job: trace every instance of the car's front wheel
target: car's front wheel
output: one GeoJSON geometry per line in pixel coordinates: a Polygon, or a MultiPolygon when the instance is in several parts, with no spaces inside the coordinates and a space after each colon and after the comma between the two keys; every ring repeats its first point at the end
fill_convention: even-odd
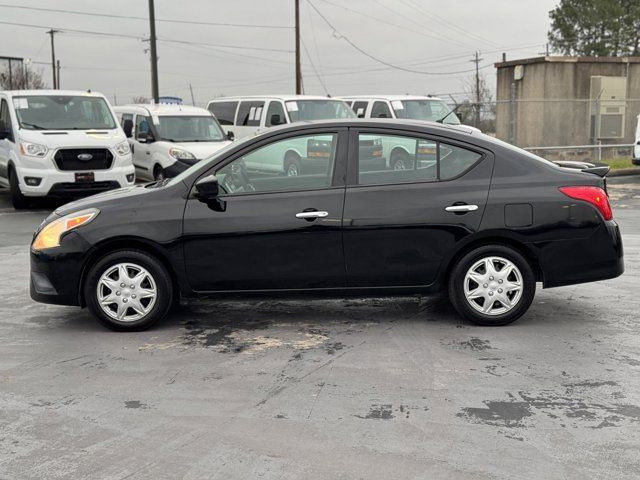
{"type": "Polygon", "coordinates": [[[95,317],[104,325],[114,330],[123,331],[135,331],[147,329],[165,316],[173,302],[172,280],[164,265],[154,257],[144,252],[136,250],[119,250],[111,253],[99,260],[91,267],[86,279],[84,293],[87,306],[95,317]]]}
{"type": "Polygon", "coordinates": [[[516,320],[527,311],[535,295],[536,282],[534,273],[528,261],[516,250],[502,245],[486,245],[478,248],[464,255],[454,266],[450,274],[448,289],[450,298],[456,310],[465,318],[476,324],[490,326],[505,325],[516,320]]]}

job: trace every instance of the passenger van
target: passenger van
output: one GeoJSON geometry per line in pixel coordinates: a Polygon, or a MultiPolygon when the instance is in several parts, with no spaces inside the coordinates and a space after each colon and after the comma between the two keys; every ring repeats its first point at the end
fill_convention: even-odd
{"type": "Polygon", "coordinates": [[[238,139],[259,133],[269,127],[303,121],[355,118],[355,116],[347,104],[341,100],[319,96],[293,95],[272,96],[223,97],[210,101],[207,106],[208,110],[214,114],[226,132],[232,131],[238,139]]]}
{"type": "MultiPolygon", "coordinates": [[[[341,100],[318,96],[294,95],[274,96],[224,97],[209,101],[207,108],[213,114],[228,134],[232,134],[239,139],[260,133],[269,127],[303,121],[356,118],[354,114],[347,104],[341,100]]],[[[305,141],[295,140],[277,143],[277,148],[269,150],[269,162],[261,162],[260,169],[268,168],[268,173],[279,173],[290,176],[322,171],[326,167],[331,151],[328,145],[329,137],[321,135],[305,141]]],[[[368,164],[383,161],[381,148],[372,144],[369,148],[368,164]]],[[[256,166],[249,163],[245,166],[250,169],[256,166]]]]}
{"type": "Polygon", "coordinates": [[[30,198],[51,196],[62,197],[77,197],[131,185],[135,182],[135,175],[130,149],[123,131],[116,120],[113,110],[104,96],[95,92],[51,90],[24,90],[20,91],[0,91],[0,186],[10,187],[13,206],[17,209],[27,208],[30,198]]]}
{"type": "Polygon", "coordinates": [[[130,105],[114,107],[131,148],[137,177],[144,180],[157,181],[174,176],[229,144],[232,138],[224,133],[220,125],[213,115],[206,109],[176,104],[152,104],[150,105],[130,105]]]}
{"type": "Polygon", "coordinates": [[[635,137],[635,144],[633,153],[632,162],[635,165],[640,165],[640,114],[637,118],[637,123],[635,137]]]}
{"type": "MultiPolygon", "coordinates": [[[[441,98],[427,96],[393,95],[341,97],[352,109],[358,118],[384,118],[418,120],[431,121],[455,125],[461,125],[460,120],[452,109],[441,98]]],[[[436,153],[435,146],[421,145],[419,151],[413,151],[416,142],[402,141],[401,137],[390,138],[383,135],[379,137],[382,146],[387,168],[395,170],[405,170],[413,168],[415,161],[419,161],[424,167],[436,162],[436,153]]]]}

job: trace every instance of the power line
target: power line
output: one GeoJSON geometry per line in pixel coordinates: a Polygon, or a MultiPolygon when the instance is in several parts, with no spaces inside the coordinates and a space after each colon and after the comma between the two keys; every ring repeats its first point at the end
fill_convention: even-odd
{"type": "Polygon", "coordinates": [[[324,21],[333,31],[334,37],[339,40],[342,39],[350,45],[356,50],[367,57],[375,61],[388,67],[407,72],[425,75],[451,75],[461,73],[465,73],[476,70],[475,69],[469,70],[464,70],[456,72],[427,72],[408,68],[387,62],[378,58],[364,50],[353,42],[347,37],[336,29],[331,23],[318,9],[310,0],[307,0],[309,4],[324,21]]]}
{"type": "Polygon", "coordinates": [[[304,41],[302,41],[302,45],[307,56],[309,60],[313,70],[321,85],[327,95],[329,94],[325,83],[315,66],[304,41]]]}
{"type": "MultiPolygon", "coordinates": [[[[24,6],[4,4],[0,4],[0,7],[55,13],[61,13],[88,16],[122,19],[139,20],[147,22],[149,18],[143,17],[89,12],[48,8],[24,6]]],[[[248,24],[212,22],[168,19],[156,19],[156,22],[211,26],[253,28],[278,29],[292,29],[293,27],[272,25],[248,24]]]]}

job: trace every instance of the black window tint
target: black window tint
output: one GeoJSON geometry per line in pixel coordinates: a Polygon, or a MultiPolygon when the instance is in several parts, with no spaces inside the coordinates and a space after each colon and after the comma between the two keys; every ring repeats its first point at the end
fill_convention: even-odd
{"type": "Polygon", "coordinates": [[[0,130],[5,131],[11,130],[11,123],[10,119],[8,106],[7,101],[3,99],[0,108],[0,130]]]}
{"type": "Polygon", "coordinates": [[[271,101],[268,108],[266,118],[266,126],[273,126],[277,125],[286,124],[287,122],[283,106],[282,106],[281,102],[276,100],[277,101],[271,101]]]}
{"type": "Polygon", "coordinates": [[[440,180],[447,180],[459,176],[471,168],[483,156],[479,153],[456,146],[441,143],[439,144],[440,164],[440,180]]]}
{"type": "Polygon", "coordinates": [[[236,125],[241,126],[259,126],[263,107],[264,107],[264,101],[245,101],[240,103],[237,118],[236,125]]]}
{"type": "Polygon", "coordinates": [[[364,118],[368,104],[368,102],[366,101],[355,101],[353,104],[352,108],[354,112],[357,116],[359,118],[364,118]]]}
{"type": "Polygon", "coordinates": [[[221,189],[228,194],[239,194],[284,191],[311,190],[327,188],[331,186],[334,165],[335,161],[338,135],[331,133],[301,136],[277,141],[254,150],[226,165],[216,172],[221,189]]]}
{"type": "Polygon", "coordinates": [[[391,112],[386,102],[376,101],[373,105],[371,114],[371,118],[392,118],[391,112]]]}
{"type": "Polygon", "coordinates": [[[235,114],[238,103],[237,101],[230,101],[228,102],[213,102],[208,106],[209,111],[213,113],[216,118],[221,125],[234,125],[235,114]]]}
{"type": "Polygon", "coordinates": [[[132,122],[133,120],[133,114],[131,114],[123,113],[121,118],[120,125],[124,127],[126,121],[129,120],[132,122]]]}
{"type": "Polygon", "coordinates": [[[437,181],[437,143],[433,141],[411,137],[386,135],[366,134],[359,134],[358,166],[358,184],[366,185],[394,184],[433,181],[437,181]]]}

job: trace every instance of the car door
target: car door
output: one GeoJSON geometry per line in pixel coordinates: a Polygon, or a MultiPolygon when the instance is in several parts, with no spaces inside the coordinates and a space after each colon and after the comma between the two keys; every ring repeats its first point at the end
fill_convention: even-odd
{"type": "Polygon", "coordinates": [[[244,100],[240,102],[236,116],[235,127],[235,136],[239,139],[249,136],[254,136],[259,129],[265,102],[264,100],[244,100]]]}
{"type": "Polygon", "coordinates": [[[345,285],[345,272],[341,230],[347,146],[346,129],[319,129],[309,133],[282,134],[274,139],[265,139],[245,148],[202,176],[214,173],[218,179],[221,193],[216,204],[208,204],[191,197],[187,201],[184,217],[184,246],[185,266],[190,286],[197,291],[219,291],[339,288],[345,285]],[[280,150],[279,143],[305,142],[319,135],[332,138],[331,153],[326,171],[320,173],[286,176],[269,170],[273,153],[280,150]],[[262,169],[247,169],[246,164],[256,165],[262,161],[267,167],[262,169]]]}
{"type": "Polygon", "coordinates": [[[344,227],[344,244],[348,287],[423,286],[431,285],[436,279],[444,259],[458,242],[478,229],[486,203],[494,158],[491,153],[459,142],[413,133],[392,133],[382,130],[371,131],[352,129],[350,133],[350,157],[343,223],[344,227]],[[359,142],[368,142],[373,138],[382,138],[384,142],[406,145],[411,144],[411,169],[393,170],[384,167],[376,171],[359,164],[359,142]]]}

